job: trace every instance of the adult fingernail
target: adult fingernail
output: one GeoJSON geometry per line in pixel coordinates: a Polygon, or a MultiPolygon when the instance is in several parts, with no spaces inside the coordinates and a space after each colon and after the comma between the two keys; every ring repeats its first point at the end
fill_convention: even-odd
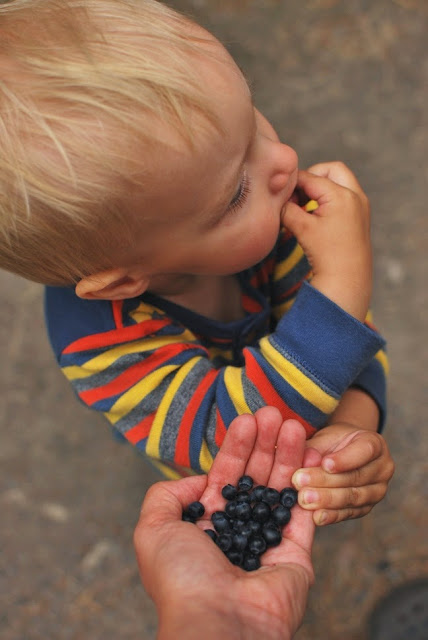
{"type": "Polygon", "coordinates": [[[306,486],[310,484],[310,477],[307,473],[303,472],[297,472],[293,477],[293,482],[295,487],[299,489],[300,488],[304,486],[306,486]]]}
{"type": "Polygon", "coordinates": [[[302,502],[305,504],[313,504],[318,502],[319,500],[319,496],[317,492],[312,490],[307,490],[302,493],[302,502]]]}

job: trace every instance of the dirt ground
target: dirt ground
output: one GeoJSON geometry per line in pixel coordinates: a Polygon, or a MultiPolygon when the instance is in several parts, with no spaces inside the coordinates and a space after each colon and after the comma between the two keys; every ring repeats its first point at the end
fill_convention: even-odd
{"type": "MultiPolygon", "coordinates": [[[[258,108],[274,123],[281,137],[298,151],[302,168],[322,160],[342,159],[355,171],[372,202],[375,281],[373,304],[376,322],[388,340],[391,369],[389,388],[389,417],[385,433],[398,466],[388,496],[368,517],[317,531],[314,549],[316,580],[298,640],[366,640],[366,618],[379,598],[411,578],[428,575],[427,544],[427,481],[428,440],[425,436],[427,413],[427,272],[426,155],[427,3],[423,0],[307,0],[224,1],[176,0],[169,4],[192,15],[222,39],[248,76],[258,108]]],[[[129,447],[114,441],[103,419],[78,404],[54,361],[44,330],[41,287],[1,272],[0,277],[1,368],[0,441],[0,637],[4,640],[152,640],[156,632],[156,611],[140,585],[132,545],[132,533],[144,492],[159,476],[129,447]]]]}

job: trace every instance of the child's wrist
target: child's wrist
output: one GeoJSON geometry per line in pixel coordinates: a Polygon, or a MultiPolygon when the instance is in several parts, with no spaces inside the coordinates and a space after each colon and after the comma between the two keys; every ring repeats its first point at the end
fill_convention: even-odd
{"type": "Polygon", "coordinates": [[[350,282],[346,283],[340,282],[337,277],[327,276],[320,274],[315,274],[311,281],[311,285],[353,317],[362,322],[364,322],[369,306],[370,298],[369,287],[350,282]]]}

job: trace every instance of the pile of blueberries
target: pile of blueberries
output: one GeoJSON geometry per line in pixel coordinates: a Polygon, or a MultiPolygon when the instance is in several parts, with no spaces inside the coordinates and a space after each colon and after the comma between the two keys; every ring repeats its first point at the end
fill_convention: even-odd
{"type": "MultiPolygon", "coordinates": [[[[228,484],[222,488],[222,495],[227,501],[224,511],[216,511],[210,516],[214,529],[206,529],[205,531],[233,564],[238,566],[247,571],[257,570],[261,566],[260,557],[267,549],[279,545],[282,539],[282,528],[287,525],[291,518],[291,509],[297,502],[297,491],[291,487],[285,488],[281,491],[260,485],[253,488],[253,479],[247,475],[243,475],[239,480],[237,486],[228,484]]],[[[196,501],[190,504],[183,512],[182,520],[194,523],[204,515],[205,509],[202,503],[196,501]]]]}

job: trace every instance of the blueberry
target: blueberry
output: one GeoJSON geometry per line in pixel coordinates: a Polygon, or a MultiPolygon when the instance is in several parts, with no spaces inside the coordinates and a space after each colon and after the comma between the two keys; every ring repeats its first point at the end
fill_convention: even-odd
{"type": "Polygon", "coordinates": [[[215,543],[217,539],[217,535],[215,531],[210,529],[205,529],[205,532],[215,543]]]}
{"type": "Polygon", "coordinates": [[[250,520],[252,514],[252,510],[251,505],[245,502],[238,502],[236,506],[235,513],[235,518],[246,521],[250,520]]]}
{"type": "Polygon", "coordinates": [[[188,514],[192,517],[196,519],[200,518],[204,515],[205,511],[205,508],[201,502],[195,501],[188,505],[187,509],[186,510],[188,514]]]}
{"type": "Polygon", "coordinates": [[[246,526],[250,528],[251,532],[251,535],[257,534],[261,531],[262,525],[262,523],[254,520],[251,520],[246,523],[246,526]]]}
{"type": "Polygon", "coordinates": [[[244,557],[242,564],[242,568],[247,571],[253,571],[258,569],[261,565],[260,559],[257,555],[246,554],[244,557]]]}
{"type": "Polygon", "coordinates": [[[238,481],[238,488],[239,490],[248,491],[253,487],[253,480],[250,476],[246,475],[243,475],[238,481]]]}
{"type": "Polygon", "coordinates": [[[258,522],[265,522],[270,518],[271,512],[270,506],[265,502],[260,502],[255,504],[252,510],[252,519],[258,522]]]}
{"type": "Polygon", "coordinates": [[[252,554],[256,555],[260,555],[265,552],[266,548],[267,548],[267,544],[265,540],[262,536],[258,535],[254,535],[248,542],[248,551],[252,554]]]}
{"type": "Polygon", "coordinates": [[[251,500],[254,502],[259,502],[263,500],[263,495],[266,488],[264,485],[258,485],[252,490],[251,495],[251,500]]]}
{"type": "Polygon", "coordinates": [[[188,522],[195,523],[196,521],[196,519],[190,515],[187,511],[184,511],[182,514],[182,520],[188,522]]]}
{"type": "Polygon", "coordinates": [[[282,535],[278,528],[274,528],[271,526],[264,526],[262,530],[262,535],[265,540],[268,547],[272,547],[277,546],[281,543],[282,539],[282,535]]]}
{"type": "Polygon", "coordinates": [[[275,489],[268,487],[266,487],[263,493],[263,500],[270,505],[278,504],[280,496],[279,492],[275,489]]]}
{"type": "Polygon", "coordinates": [[[288,487],[283,489],[280,493],[280,504],[285,507],[292,508],[297,502],[297,492],[293,487],[288,487]]]}
{"type": "Polygon", "coordinates": [[[216,542],[217,546],[224,552],[226,552],[230,550],[232,546],[233,538],[232,534],[228,532],[224,532],[219,535],[216,542]]]}
{"type": "Polygon", "coordinates": [[[249,503],[251,502],[251,497],[248,491],[239,491],[237,494],[236,499],[237,501],[249,503]]]}
{"type": "Polygon", "coordinates": [[[235,565],[239,566],[242,564],[243,560],[243,553],[240,551],[233,549],[229,550],[231,551],[226,552],[226,555],[231,562],[235,565]]]}
{"type": "Polygon", "coordinates": [[[239,551],[244,551],[247,546],[248,541],[248,537],[241,533],[235,533],[233,536],[233,548],[239,551]]]}
{"type": "Polygon", "coordinates": [[[229,517],[233,518],[235,517],[236,509],[238,503],[234,500],[229,502],[228,502],[225,507],[225,512],[229,517]]]}
{"type": "Polygon", "coordinates": [[[231,522],[231,527],[232,527],[234,531],[241,531],[243,527],[244,527],[246,523],[245,521],[241,519],[236,518],[232,521],[231,522]]]}
{"type": "Polygon", "coordinates": [[[283,526],[287,525],[291,518],[291,513],[290,509],[280,504],[280,505],[276,506],[272,511],[272,518],[278,525],[283,526]]]}
{"type": "Polygon", "coordinates": [[[254,533],[251,524],[252,521],[248,521],[244,523],[244,525],[240,528],[239,532],[244,535],[248,538],[254,533]]]}
{"type": "Polygon", "coordinates": [[[211,520],[215,529],[218,533],[222,533],[230,529],[230,521],[228,517],[225,513],[221,511],[217,511],[212,514],[211,520]]]}
{"type": "Polygon", "coordinates": [[[223,487],[222,492],[221,492],[223,497],[227,500],[232,500],[236,497],[237,493],[237,488],[230,484],[227,484],[227,485],[223,487]]]}

